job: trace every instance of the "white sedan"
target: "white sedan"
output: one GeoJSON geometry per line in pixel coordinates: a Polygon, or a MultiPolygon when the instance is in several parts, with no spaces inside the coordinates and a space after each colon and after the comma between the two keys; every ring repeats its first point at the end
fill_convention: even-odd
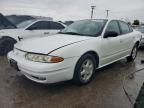
{"type": "Polygon", "coordinates": [[[23,39],[27,39],[35,37],[47,36],[57,34],[58,32],[66,27],[65,25],[59,22],[52,21],[46,20],[27,20],[29,21],[25,21],[17,25],[17,29],[8,29],[0,30],[0,55],[5,55],[10,51],[12,50],[15,43],[23,39]]]}
{"type": "Polygon", "coordinates": [[[137,49],[139,45],[141,37],[141,33],[137,31],[133,31],[133,29],[126,23],[122,21],[116,20],[98,19],[93,20],[84,20],[78,21],[67,27],[62,31],[58,34],[50,37],[45,37],[37,39],[31,39],[20,42],[16,44],[14,50],[8,54],[8,58],[11,65],[13,67],[19,71],[23,74],[29,79],[39,83],[53,83],[68,80],[72,80],[79,84],[86,84],[91,81],[94,72],[96,72],[96,69],[101,68],[112,63],[125,58],[129,61],[134,61],[137,55],[137,49]]]}

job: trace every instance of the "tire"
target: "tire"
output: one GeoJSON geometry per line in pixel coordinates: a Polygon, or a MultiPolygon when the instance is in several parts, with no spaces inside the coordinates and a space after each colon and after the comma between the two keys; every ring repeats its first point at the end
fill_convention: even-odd
{"type": "Polygon", "coordinates": [[[89,54],[85,54],[87,55],[82,56],[77,63],[75,68],[74,75],[73,79],[74,83],[81,85],[84,85],[90,82],[92,78],[94,71],[95,73],[96,67],[96,62],[95,58],[91,55],[89,54]]]}
{"type": "Polygon", "coordinates": [[[7,38],[3,39],[0,43],[0,56],[3,56],[8,54],[8,52],[12,50],[14,46],[14,44],[17,42],[15,40],[7,38]]]}
{"type": "Polygon", "coordinates": [[[138,48],[137,44],[135,44],[131,52],[130,56],[127,57],[127,61],[129,62],[133,62],[135,59],[137,55],[138,49],[138,48]]]}

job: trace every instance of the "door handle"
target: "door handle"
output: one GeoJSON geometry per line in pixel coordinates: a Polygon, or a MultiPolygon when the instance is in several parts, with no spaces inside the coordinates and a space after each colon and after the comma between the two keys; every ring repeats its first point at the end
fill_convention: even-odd
{"type": "Polygon", "coordinates": [[[44,32],[44,34],[49,34],[49,32],[44,32]]]}

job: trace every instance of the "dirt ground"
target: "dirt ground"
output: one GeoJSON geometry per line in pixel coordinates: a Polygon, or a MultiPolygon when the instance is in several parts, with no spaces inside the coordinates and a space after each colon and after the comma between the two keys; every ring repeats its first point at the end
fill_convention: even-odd
{"type": "MultiPolygon", "coordinates": [[[[125,76],[128,74],[133,72],[144,67],[144,64],[141,64],[139,60],[144,59],[144,49],[140,49],[138,56],[135,61],[134,63],[127,63],[125,59],[110,65],[97,71],[97,75],[95,75],[93,81],[87,85],[85,86],[79,86],[75,85],[69,81],[64,82],[55,84],[48,85],[38,84],[34,82],[29,80],[9,66],[6,57],[0,57],[0,108],[131,108],[132,106],[130,102],[123,89],[125,76]]],[[[131,80],[127,81],[125,85],[126,87],[129,83],[135,86],[132,87],[138,86],[134,84],[133,83],[134,79],[131,80]]],[[[133,98],[136,98],[136,94],[135,90],[131,93],[135,95],[133,98]]],[[[129,88],[128,93],[131,92],[129,87],[126,88],[129,88]]],[[[143,78],[142,76],[141,80],[144,80],[143,78]]]]}

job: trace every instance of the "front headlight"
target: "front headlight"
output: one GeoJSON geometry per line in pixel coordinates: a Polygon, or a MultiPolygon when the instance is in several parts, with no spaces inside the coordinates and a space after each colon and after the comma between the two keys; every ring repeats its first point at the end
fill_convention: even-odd
{"type": "Polygon", "coordinates": [[[43,55],[37,54],[33,54],[27,53],[25,56],[27,60],[28,60],[36,62],[47,63],[56,63],[61,62],[65,59],[64,58],[55,56],[43,55]]]}

